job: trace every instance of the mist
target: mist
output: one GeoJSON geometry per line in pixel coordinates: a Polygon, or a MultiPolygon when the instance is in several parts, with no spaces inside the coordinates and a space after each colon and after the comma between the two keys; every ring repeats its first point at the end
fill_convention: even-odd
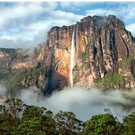
{"type": "Polygon", "coordinates": [[[7,93],[7,91],[5,87],[1,84],[0,85],[0,97],[5,96],[7,93]]]}
{"type": "Polygon", "coordinates": [[[82,87],[78,87],[66,88],[63,90],[54,92],[50,97],[45,97],[40,93],[40,89],[38,89],[35,87],[30,87],[29,89],[25,89],[21,90],[21,94],[18,94],[17,97],[18,98],[22,99],[23,102],[28,105],[43,106],[52,111],[53,111],[54,115],[60,111],[60,110],[65,111],[71,111],[75,113],[78,119],[85,121],[90,119],[92,115],[107,113],[103,110],[107,108],[109,108],[110,109],[112,114],[118,118],[118,120],[122,122],[123,116],[126,116],[130,114],[134,111],[135,111],[135,94],[133,91],[127,92],[129,91],[112,90],[107,92],[103,92],[102,90],[98,89],[94,89],[87,90],[86,88],[82,87]]]}

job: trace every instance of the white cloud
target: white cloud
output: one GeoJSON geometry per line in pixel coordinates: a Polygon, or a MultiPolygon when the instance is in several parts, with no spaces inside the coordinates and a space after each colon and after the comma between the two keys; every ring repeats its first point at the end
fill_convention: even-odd
{"type": "Polygon", "coordinates": [[[38,17],[38,15],[39,15],[46,12],[50,12],[50,11],[55,9],[57,7],[57,3],[51,2],[41,3],[43,2],[31,2],[33,3],[28,2],[24,3],[25,2],[20,2],[16,4],[15,4],[12,6],[8,6],[4,8],[3,7],[0,11],[0,19],[1,17],[0,25],[0,29],[3,26],[7,25],[9,23],[10,25],[10,20],[13,19],[22,19],[27,18],[26,22],[27,21],[34,16],[38,17]]]}
{"type": "Polygon", "coordinates": [[[106,16],[111,14],[116,15],[116,12],[111,10],[101,9],[94,9],[92,10],[87,10],[86,13],[87,17],[89,15],[93,16],[96,15],[106,16]]]}
{"type": "Polygon", "coordinates": [[[7,39],[8,40],[14,40],[15,42],[16,38],[16,37],[9,35],[5,35],[5,34],[1,36],[0,35],[0,39],[3,40],[7,39]]]}
{"type": "MultiPolygon", "coordinates": [[[[121,6],[112,10],[113,9],[107,9],[109,10],[105,9],[100,8],[100,9],[87,10],[86,13],[87,17],[89,15],[93,16],[96,15],[106,16],[111,15],[117,15],[115,16],[121,19],[125,21],[123,22],[127,22],[131,19],[135,18],[135,13],[134,15],[135,11],[135,4],[127,4],[127,6],[121,6]]],[[[130,31],[134,37],[135,35],[135,23],[128,25],[126,25],[126,29],[130,31]]]]}
{"type": "Polygon", "coordinates": [[[2,85],[0,83],[0,97],[3,96],[4,96],[8,93],[7,92],[6,88],[2,85]]]}
{"type": "Polygon", "coordinates": [[[128,26],[127,24],[126,29],[130,31],[135,38],[135,23],[129,25],[128,26]]]}
{"type": "Polygon", "coordinates": [[[65,8],[69,8],[70,7],[72,2],[61,2],[60,5],[61,7],[65,9],[65,8]]]}
{"type": "Polygon", "coordinates": [[[135,94],[134,92],[130,92],[115,90],[109,91],[111,92],[104,93],[100,90],[99,89],[95,89],[87,90],[86,88],[82,87],[78,87],[66,88],[63,90],[56,92],[55,92],[49,97],[44,97],[40,95],[40,90],[35,88],[30,87],[32,88],[24,90],[22,90],[20,95],[19,93],[19,98],[21,98],[26,104],[30,105],[43,106],[52,111],[53,111],[55,115],[59,110],[67,111],[71,111],[75,113],[78,118],[84,121],[88,120],[92,116],[97,114],[101,114],[105,113],[104,110],[106,108],[110,108],[113,114],[118,117],[121,122],[124,115],[125,116],[135,111],[134,102],[135,98],[135,94]],[[124,104],[126,106],[131,106],[131,110],[124,110],[123,108],[124,104]]]}
{"type": "Polygon", "coordinates": [[[61,8],[66,9],[70,10],[68,9],[73,10],[78,10],[82,8],[80,7],[85,7],[86,5],[91,4],[92,6],[92,3],[88,2],[61,2],[59,3],[61,7],[61,8]]]}
{"type": "Polygon", "coordinates": [[[86,11],[86,15],[93,15],[91,16],[95,15],[99,15],[106,16],[110,14],[111,14],[115,15],[121,19],[126,22],[128,22],[128,20],[133,19],[135,18],[135,14],[133,13],[135,13],[135,9],[134,6],[135,8],[135,3],[121,3],[118,7],[114,8],[113,7],[112,9],[110,4],[110,8],[106,9],[101,8],[91,9],[86,11]]]}
{"type": "MultiPolygon", "coordinates": [[[[36,88],[37,87],[31,87],[28,89],[23,89],[19,91],[18,95],[16,95],[16,98],[20,98],[25,104],[29,105],[33,105],[41,107],[43,106],[50,110],[54,112],[54,114],[55,114],[61,110],[66,111],[70,111],[74,112],[79,119],[84,121],[89,120],[91,116],[105,113],[104,110],[105,108],[109,108],[114,116],[118,117],[119,120],[122,121],[123,116],[126,116],[130,114],[135,111],[135,95],[134,91],[130,91],[112,90],[107,92],[103,92],[99,89],[93,88],[89,90],[83,87],[72,87],[64,88],[64,90],[54,92],[50,97],[44,97],[41,92],[41,90],[36,88]],[[124,105],[129,107],[128,109],[124,109],[124,105]]],[[[2,96],[7,95],[7,91],[4,87],[0,85],[0,96],[2,96]]]]}
{"type": "Polygon", "coordinates": [[[88,15],[93,16],[95,15],[102,16],[114,15],[119,18],[123,20],[124,20],[124,14],[122,14],[122,13],[123,10],[120,8],[121,9],[117,8],[112,10],[113,9],[106,9],[98,8],[100,9],[87,10],[86,13],[87,17],[88,15]],[[122,10],[121,12],[120,10],[121,10],[122,10]]]}
{"type": "Polygon", "coordinates": [[[123,13],[124,10],[120,8],[112,9],[114,10],[110,9],[106,9],[98,8],[100,9],[87,10],[86,13],[87,17],[88,15],[93,16],[95,15],[102,16],[115,15],[116,17],[124,21],[126,21],[125,18],[124,14],[123,13]]]}
{"type": "Polygon", "coordinates": [[[43,12],[44,11],[44,7],[43,9],[39,4],[33,3],[27,4],[27,5],[23,3],[20,3],[16,5],[11,7],[7,7],[1,10],[0,11],[0,17],[1,19],[0,24],[0,28],[4,27],[5,25],[9,24],[11,19],[14,19],[27,17],[31,15],[37,15],[43,12]]]}
{"type": "Polygon", "coordinates": [[[0,47],[10,47],[8,46],[15,47],[19,47],[23,44],[25,43],[29,46],[31,41],[31,46],[35,43],[40,43],[40,40],[45,42],[46,37],[43,38],[47,33],[51,27],[56,26],[70,25],[74,24],[85,16],[91,15],[91,16],[95,15],[99,15],[106,16],[110,14],[114,14],[115,15],[126,22],[130,19],[134,18],[135,17],[134,13],[135,7],[134,9],[134,4],[130,4],[130,3],[122,5],[122,4],[118,7],[113,9],[111,8],[109,9],[97,8],[88,10],[89,5],[90,5],[90,9],[92,4],[94,3],[84,2],[59,2],[61,3],[53,2],[22,2],[18,3],[12,3],[10,6],[6,6],[2,5],[0,9],[0,20],[1,18],[0,25],[0,47]],[[82,12],[78,12],[78,14],[75,14],[74,11],[76,12],[77,10],[82,12]],[[42,34],[42,38],[40,38],[40,33],[45,33],[43,34],[42,34]],[[86,5],[87,9],[82,11],[83,10],[86,5]],[[35,39],[35,37],[37,37],[40,39],[35,39]],[[69,9],[71,9],[70,13],[69,9]],[[9,44],[6,43],[11,43],[9,44]]]}
{"type": "MultiPolygon", "coordinates": [[[[125,18],[128,19],[134,19],[135,17],[135,3],[129,3],[131,4],[126,4],[128,5],[124,7],[122,12],[125,12],[125,18]]],[[[121,8],[122,8],[122,7],[121,6],[121,8]]]]}
{"type": "Polygon", "coordinates": [[[52,11],[51,14],[48,18],[44,20],[40,20],[36,22],[32,22],[29,24],[21,24],[20,27],[21,30],[19,31],[11,32],[7,34],[8,33],[1,34],[0,37],[0,47],[13,48],[11,47],[18,48],[28,48],[33,46],[34,47],[38,44],[46,41],[47,32],[52,28],[50,27],[56,26],[60,26],[66,25],[68,26],[73,24],[77,22],[76,21],[81,19],[84,16],[78,15],[76,15],[72,13],[68,13],[58,10],[56,11],[52,11]]]}
{"type": "Polygon", "coordinates": [[[56,9],[58,5],[56,2],[50,2],[40,3],[35,2],[31,3],[22,3],[16,4],[10,7],[1,9],[0,13],[1,11],[0,17],[2,21],[0,23],[0,28],[2,29],[0,35],[0,39],[1,39],[0,43],[0,47],[4,46],[5,47],[10,47],[10,46],[18,48],[19,47],[25,42],[27,42],[27,46],[30,45],[30,40],[31,42],[31,44],[40,43],[44,41],[45,41],[46,37],[42,38],[40,38],[41,33],[45,33],[41,35],[44,36],[45,36],[51,27],[56,26],[71,25],[82,18],[84,16],[73,14],[75,13],[66,12],[56,9]],[[10,44],[6,45],[7,42],[8,44],[10,40],[10,44]],[[38,40],[37,38],[38,36],[39,38],[38,40]],[[10,11],[10,15],[9,13],[10,11]]]}

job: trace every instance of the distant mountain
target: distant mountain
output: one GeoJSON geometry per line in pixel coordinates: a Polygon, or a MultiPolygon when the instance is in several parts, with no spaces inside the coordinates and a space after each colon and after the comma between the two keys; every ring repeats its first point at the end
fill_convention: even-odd
{"type": "Polygon", "coordinates": [[[46,43],[36,47],[32,52],[28,52],[24,50],[18,49],[0,49],[0,70],[1,78],[11,93],[14,93],[20,89],[35,85],[40,88],[41,88],[44,95],[49,95],[55,90],[60,90],[67,86],[82,85],[88,88],[93,87],[97,87],[105,89],[113,88],[128,89],[133,89],[135,86],[135,39],[130,32],[125,29],[124,22],[112,15],[107,16],[109,17],[93,16],[94,17],[89,16],[83,19],[72,26],[54,27],[48,32],[48,37],[46,43]]]}

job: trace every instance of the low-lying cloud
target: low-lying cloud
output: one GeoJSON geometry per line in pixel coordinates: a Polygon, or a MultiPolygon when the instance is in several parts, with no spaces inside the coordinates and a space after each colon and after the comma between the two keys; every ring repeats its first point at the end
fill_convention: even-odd
{"type": "Polygon", "coordinates": [[[97,114],[101,114],[105,113],[104,108],[109,108],[112,112],[113,115],[118,117],[119,120],[122,121],[123,116],[126,116],[135,111],[135,106],[134,108],[135,102],[135,93],[126,91],[114,90],[106,92],[103,92],[99,89],[93,89],[87,90],[86,88],[82,87],[78,87],[66,88],[63,90],[55,92],[49,97],[45,97],[41,96],[40,90],[35,87],[31,87],[30,89],[22,90],[20,95],[16,97],[23,99],[22,100],[27,104],[30,105],[43,106],[52,111],[53,111],[55,115],[60,110],[66,111],[70,111],[74,112],[79,119],[84,121],[88,120],[92,116],[97,114]]]}
{"type": "Polygon", "coordinates": [[[0,85],[0,105],[3,104],[3,103],[5,100],[7,93],[7,91],[5,87],[1,84],[0,85]]]}
{"type": "Polygon", "coordinates": [[[135,23],[129,25],[128,26],[127,24],[126,29],[130,31],[135,38],[135,23]]]}
{"type": "MultiPolygon", "coordinates": [[[[23,102],[28,105],[33,105],[42,107],[43,106],[50,110],[54,112],[54,114],[55,114],[61,110],[66,111],[70,111],[74,112],[79,119],[85,121],[89,119],[94,115],[106,113],[103,109],[109,108],[114,116],[115,116],[120,120],[118,121],[122,121],[123,116],[126,116],[130,114],[134,111],[135,111],[135,93],[134,91],[130,91],[112,90],[107,92],[103,92],[103,91],[99,89],[93,88],[89,90],[83,87],[75,87],[69,88],[71,87],[66,88],[63,90],[54,92],[50,97],[45,97],[41,94],[40,89],[39,89],[35,87],[31,87],[28,89],[22,89],[21,92],[15,97],[22,99],[23,102]]],[[[0,97],[5,97],[3,96],[7,95],[7,91],[5,87],[1,85],[0,86],[0,97]]]]}
{"type": "Polygon", "coordinates": [[[7,92],[6,88],[2,85],[0,83],[0,97],[4,96],[8,93],[7,92]]]}

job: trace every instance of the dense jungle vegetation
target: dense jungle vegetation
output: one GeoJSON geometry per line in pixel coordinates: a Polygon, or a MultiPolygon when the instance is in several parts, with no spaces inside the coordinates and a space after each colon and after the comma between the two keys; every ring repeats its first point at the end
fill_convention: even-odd
{"type": "Polygon", "coordinates": [[[134,135],[135,133],[135,112],[123,118],[123,122],[122,123],[118,121],[117,117],[114,117],[112,113],[107,109],[105,109],[106,113],[93,116],[87,121],[84,122],[76,118],[75,114],[72,112],[67,112],[59,111],[55,116],[51,111],[46,109],[45,107],[41,107],[29,105],[27,105],[24,103],[19,99],[12,98],[7,100],[1,105],[0,106],[0,135],[134,135]]]}

